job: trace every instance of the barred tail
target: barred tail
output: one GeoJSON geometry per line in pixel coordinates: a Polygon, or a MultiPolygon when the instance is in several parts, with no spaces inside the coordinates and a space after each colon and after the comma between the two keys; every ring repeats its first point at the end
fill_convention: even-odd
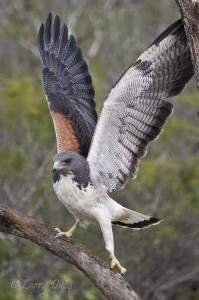
{"type": "Polygon", "coordinates": [[[125,208],[124,207],[122,215],[116,220],[112,221],[112,224],[130,228],[137,230],[145,228],[158,224],[164,220],[160,220],[157,218],[142,214],[125,208]]]}

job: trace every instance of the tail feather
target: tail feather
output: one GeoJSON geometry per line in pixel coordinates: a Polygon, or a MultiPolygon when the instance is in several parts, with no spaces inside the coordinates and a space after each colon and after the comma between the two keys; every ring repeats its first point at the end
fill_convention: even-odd
{"type": "Polygon", "coordinates": [[[123,212],[117,220],[113,220],[112,223],[114,225],[119,225],[119,226],[131,228],[137,230],[149,227],[153,225],[156,225],[163,221],[164,220],[160,220],[157,218],[146,215],[124,208],[123,211],[123,212]]]}

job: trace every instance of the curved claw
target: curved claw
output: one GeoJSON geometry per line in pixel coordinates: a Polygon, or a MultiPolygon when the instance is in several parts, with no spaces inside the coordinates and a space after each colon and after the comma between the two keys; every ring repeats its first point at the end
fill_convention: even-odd
{"type": "Polygon", "coordinates": [[[122,267],[118,260],[115,256],[113,252],[111,252],[112,261],[111,262],[111,269],[113,269],[116,265],[120,271],[121,275],[122,275],[128,270],[126,268],[122,267]]]}
{"type": "Polygon", "coordinates": [[[58,232],[55,236],[55,238],[57,238],[61,236],[66,236],[67,238],[71,237],[73,233],[77,226],[78,222],[77,220],[76,222],[69,231],[65,232],[63,232],[57,227],[53,229],[58,232]]]}
{"type": "Polygon", "coordinates": [[[57,231],[57,235],[56,233],[55,238],[62,237],[60,236],[65,236],[69,238],[72,234],[72,232],[70,230],[66,232],[63,232],[57,227],[53,230],[57,231]]]}

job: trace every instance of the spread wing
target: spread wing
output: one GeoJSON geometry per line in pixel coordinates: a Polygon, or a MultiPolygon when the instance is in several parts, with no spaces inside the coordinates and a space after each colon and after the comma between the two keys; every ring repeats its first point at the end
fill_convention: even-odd
{"type": "Polygon", "coordinates": [[[94,135],[88,158],[91,169],[91,175],[94,182],[103,185],[107,191],[117,190],[123,188],[129,178],[135,178],[137,173],[140,159],[146,155],[148,145],[157,138],[162,131],[163,127],[173,110],[173,105],[163,99],[179,94],[193,74],[193,68],[182,21],[178,20],[163,32],[154,42],[124,74],[112,89],[106,100],[99,120],[94,135]]]}
{"type": "Polygon", "coordinates": [[[50,12],[47,20],[46,25],[42,24],[40,28],[38,39],[40,56],[44,67],[42,74],[42,79],[43,87],[53,121],[56,135],[58,152],[68,150],[76,152],[86,157],[88,153],[97,120],[97,116],[95,108],[94,95],[94,89],[92,83],[92,79],[89,73],[87,64],[83,58],[81,50],[77,45],[73,35],[68,36],[68,29],[66,25],[61,26],[60,18],[56,16],[52,29],[52,16],[50,12]]]}

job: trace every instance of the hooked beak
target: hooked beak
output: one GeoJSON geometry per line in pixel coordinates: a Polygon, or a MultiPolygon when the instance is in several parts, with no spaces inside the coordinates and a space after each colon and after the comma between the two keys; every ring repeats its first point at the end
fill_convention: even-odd
{"type": "Polygon", "coordinates": [[[60,170],[64,168],[67,168],[66,164],[64,164],[64,163],[59,161],[55,161],[53,167],[53,174],[56,170],[60,170]]]}

